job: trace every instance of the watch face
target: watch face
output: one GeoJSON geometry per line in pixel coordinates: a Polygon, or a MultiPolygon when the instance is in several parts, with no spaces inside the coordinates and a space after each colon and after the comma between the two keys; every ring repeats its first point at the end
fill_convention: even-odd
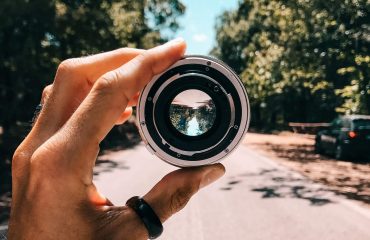
{"type": "Polygon", "coordinates": [[[239,78],[227,65],[216,59],[203,56],[187,56],[180,60],[164,72],[154,77],[143,90],[139,99],[137,113],[138,127],[143,140],[151,152],[170,164],[182,167],[200,166],[217,162],[230,153],[239,143],[247,131],[250,115],[248,98],[242,82],[239,78]]]}

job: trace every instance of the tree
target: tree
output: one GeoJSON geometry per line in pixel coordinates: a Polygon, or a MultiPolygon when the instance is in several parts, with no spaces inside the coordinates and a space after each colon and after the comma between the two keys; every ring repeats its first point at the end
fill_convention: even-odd
{"type": "Polygon", "coordinates": [[[212,53],[228,63],[239,73],[250,95],[254,124],[260,127],[270,126],[274,127],[278,124],[285,124],[291,121],[330,121],[337,113],[370,113],[369,52],[370,35],[368,22],[369,12],[369,4],[367,0],[352,0],[346,1],[332,0],[324,1],[314,0],[310,1],[300,0],[245,0],[239,3],[238,10],[225,12],[218,20],[217,27],[217,45],[212,53]]]}
{"type": "Polygon", "coordinates": [[[38,104],[43,87],[52,82],[55,71],[59,63],[64,59],[92,54],[121,47],[127,47],[150,48],[166,40],[160,35],[160,30],[167,29],[174,31],[178,28],[177,17],[184,13],[186,7],[178,0],[157,0],[153,1],[145,0],[132,1],[126,0],[53,0],[2,0],[0,6],[0,123],[3,133],[0,137],[0,159],[9,158],[20,139],[19,125],[30,120],[36,105],[38,104]]]}

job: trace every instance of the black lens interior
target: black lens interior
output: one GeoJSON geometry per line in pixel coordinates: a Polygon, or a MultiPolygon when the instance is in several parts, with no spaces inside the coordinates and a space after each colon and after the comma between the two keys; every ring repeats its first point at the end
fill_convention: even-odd
{"type": "Polygon", "coordinates": [[[191,64],[177,67],[166,72],[158,79],[149,92],[145,108],[146,125],[150,135],[162,150],[176,158],[192,161],[204,159],[214,156],[221,151],[224,151],[237,134],[237,128],[230,127],[232,112],[234,117],[235,123],[239,126],[241,119],[241,104],[239,99],[232,96],[238,96],[234,86],[230,82],[227,76],[212,68],[204,65],[191,64]],[[198,90],[208,95],[212,100],[216,110],[212,126],[200,134],[185,134],[175,127],[169,116],[171,115],[171,106],[177,95],[189,90],[198,90]],[[184,155],[180,154],[175,150],[171,150],[170,146],[181,150],[190,152],[203,151],[202,153],[195,153],[192,155],[184,155]],[[166,85],[166,81],[178,74],[183,75],[166,85]],[[231,97],[234,104],[234,109],[231,109],[229,103],[231,97]],[[196,76],[190,76],[186,73],[194,73],[199,74],[196,76]],[[220,90],[221,88],[225,89],[226,93],[220,90]],[[198,75],[205,75],[209,77],[202,77],[198,75]],[[215,80],[210,82],[209,78],[215,80]]]}
{"type": "Polygon", "coordinates": [[[178,79],[167,86],[159,96],[154,109],[155,114],[154,117],[156,126],[164,140],[174,147],[186,151],[197,151],[206,149],[216,144],[221,140],[227,131],[230,120],[230,108],[223,106],[222,102],[227,102],[227,96],[219,91],[214,91],[214,83],[206,78],[190,76],[186,76],[178,79]],[[169,117],[170,113],[170,107],[173,100],[179,93],[192,89],[191,90],[195,89],[205,93],[211,97],[217,110],[213,125],[208,131],[200,135],[194,136],[190,136],[182,133],[175,128],[171,122],[169,117]]]}

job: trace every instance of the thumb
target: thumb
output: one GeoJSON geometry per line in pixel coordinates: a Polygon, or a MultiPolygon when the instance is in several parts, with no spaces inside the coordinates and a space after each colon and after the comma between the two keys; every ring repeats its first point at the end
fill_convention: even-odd
{"type": "Polygon", "coordinates": [[[150,190],[143,198],[153,209],[160,219],[162,223],[174,214],[184,208],[187,203],[194,194],[200,189],[212,183],[225,174],[225,167],[221,164],[212,165],[194,168],[179,169],[167,175],[150,190]]]}
{"type": "MultiPolygon", "coordinates": [[[[208,185],[220,178],[225,172],[225,167],[221,164],[212,165],[193,168],[180,169],[170,173],[167,175],[150,190],[143,198],[149,204],[160,219],[162,223],[185,206],[190,199],[199,189],[208,185]]],[[[132,209],[125,206],[126,207],[112,207],[108,208],[107,214],[110,220],[116,220],[107,225],[108,227],[105,231],[101,231],[100,234],[109,234],[113,236],[109,239],[148,239],[147,231],[144,225],[137,215],[132,209]],[[114,216],[120,216],[117,218],[114,216]]]]}

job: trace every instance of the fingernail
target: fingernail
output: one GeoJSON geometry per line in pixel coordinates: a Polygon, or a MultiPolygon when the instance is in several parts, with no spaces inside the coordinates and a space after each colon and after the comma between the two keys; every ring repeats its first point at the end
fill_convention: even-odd
{"type": "Polygon", "coordinates": [[[185,42],[185,41],[182,37],[178,37],[174,39],[169,41],[170,42],[168,42],[165,44],[174,45],[185,42]]]}
{"type": "Polygon", "coordinates": [[[200,188],[202,188],[214,182],[218,179],[224,175],[225,171],[223,165],[219,164],[215,165],[209,167],[211,168],[207,171],[205,171],[200,184],[200,188]]]}

